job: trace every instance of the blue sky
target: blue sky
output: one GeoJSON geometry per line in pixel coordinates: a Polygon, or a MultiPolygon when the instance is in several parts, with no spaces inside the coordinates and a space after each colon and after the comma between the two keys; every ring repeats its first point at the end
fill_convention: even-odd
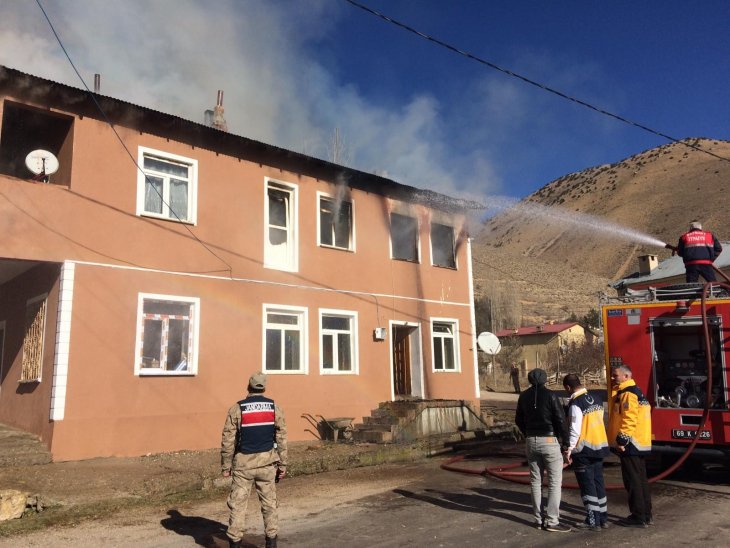
{"type": "MultiPolygon", "coordinates": [[[[147,1],[41,0],[66,46],[90,86],[95,72],[102,74],[102,93],[201,122],[204,109],[213,107],[217,89],[224,89],[226,116],[231,132],[326,159],[335,127],[345,140],[348,166],[381,174],[407,184],[485,201],[494,195],[521,198],[559,176],[595,165],[612,162],[667,141],[556,97],[444,49],[339,0],[147,1]]],[[[673,136],[730,139],[730,70],[730,3],[721,0],[692,3],[677,1],[500,1],[362,0],[366,5],[473,54],[590,103],[673,136]]],[[[0,64],[81,87],[33,0],[5,0],[0,8],[0,64]]]]}

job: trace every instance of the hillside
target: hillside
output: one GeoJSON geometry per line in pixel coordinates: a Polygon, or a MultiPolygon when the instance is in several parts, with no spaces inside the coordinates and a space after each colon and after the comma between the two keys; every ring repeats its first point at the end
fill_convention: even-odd
{"type": "MultiPolygon", "coordinates": [[[[478,296],[490,283],[517,292],[523,307],[523,323],[564,318],[572,312],[582,315],[597,304],[597,295],[610,280],[620,278],[636,270],[636,257],[650,253],[665,257],[670,253],[656,245],[650,245],[611,228],[594,227],[593,219],[627,230],[633,230],[674,245],[692,218],[699,219],[722,240],[730,239],[730,200],[725,194],[730,188],[730,163],[678,143],[673,143],[648,150],[617,163],[594,167],[556,179],[526,198],[515,208],[503,212],[486,222],[474,243],[474,275],[478,296]]],[[[692,139],[683,141],[730,160],[730,142],[704,139],[692,139]]]]}

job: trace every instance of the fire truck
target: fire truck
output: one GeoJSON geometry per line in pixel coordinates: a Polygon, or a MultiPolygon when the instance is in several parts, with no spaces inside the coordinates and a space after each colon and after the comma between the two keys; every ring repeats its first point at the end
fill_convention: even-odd
{"type": "Polygon", "coordinates": [[[652,453],[670,461],[681,457],[691,448],[691,456],[707,460],[730,462],[730,399],[728,389],[730,382],[728,369],[730,362],[730,285],[723,283],[707,284],[685,284],[631,291],[619,297],[602,297],[601,304],[606,365],[609,376],[611,366],[625,364],[630,366],[635,382],[652,404],[652,453]]]}

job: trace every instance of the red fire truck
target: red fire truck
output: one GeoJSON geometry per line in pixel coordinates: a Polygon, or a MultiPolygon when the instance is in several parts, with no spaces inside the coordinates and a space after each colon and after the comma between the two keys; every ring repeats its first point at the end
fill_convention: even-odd
{"type": "Polygon", "coordinates": [[[627,364],[632,368],[634,380],[650,401],[652,408],[652,425],[653,453],[661,456],[678,457],[684,454],[695,437],[699,436],[691,455],[706,460],[730,461],[730,399],[728,389],[730,385],[730,292],[727,284],[684,284],[631,292],[619,297],[603,298],[601,303],[607,371],[614,365],[627,364]]]}

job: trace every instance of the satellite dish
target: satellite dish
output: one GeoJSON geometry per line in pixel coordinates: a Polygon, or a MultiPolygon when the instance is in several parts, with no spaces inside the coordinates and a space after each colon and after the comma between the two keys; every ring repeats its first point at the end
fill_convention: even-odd
{"type": "Polygon", "coordinates": [[[36,175],[41,177],[50,175],[56,172],[59,167],[59,162],[55,155],[47,150],[37,149],[28,154],[25,159],[25,164],[30,171],[36,175]]]}
{"type": "Polygon", "coordinates": [[[477,342],[479,349],[486,353],[491,355],[495,355],[499,353],[501,349],[501,344],[497,336],[490,332],[481,332],[477,338],[477,342]]]}

